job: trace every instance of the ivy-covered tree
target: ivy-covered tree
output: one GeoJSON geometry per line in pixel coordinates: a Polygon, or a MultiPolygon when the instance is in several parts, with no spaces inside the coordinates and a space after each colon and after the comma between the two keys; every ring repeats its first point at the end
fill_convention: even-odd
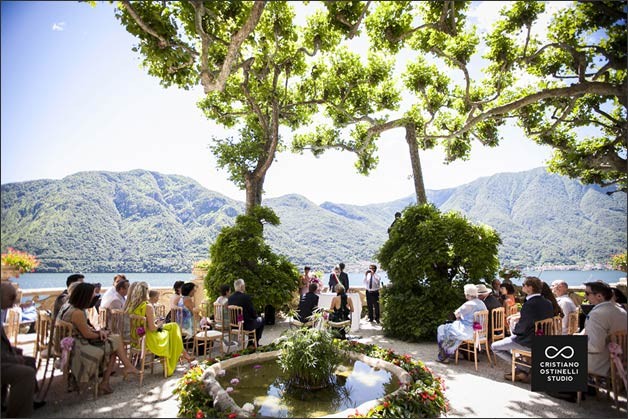
{"type": "Polygon", "coordinates": [[[262,312],[264,307],[269,304],[275,307],[279,308],[289,303],[293,292],[298,286],[299,272],[296,266],[289,262],[286,257],[275,254],[264,240],[263,235],[263,226],[266,222],[271,225],[279,225],[279,219],[269,207],[256,206],[250,214],[239,215],[236,219],[235,225],[223,228],[210,248],[211,264],[205,278],[205,287],[208,299],[213,302],[219,295],[220,285],[227,284],[233,288],[234,281],[240,278],[245,280],[247,292],[252,296],[253,304],[258,312],[262,312]]]}
{"type": "Polygon", "coordinates": [[[159,77],[164,86],[174,85],[188,89],[200,83],[206,95],[198,104],[208,118],[225,127],[237,129],[239,135],[226,138],[214,138],[210,148],[216,156],[219,166],[227,170],[232,181],[246,191],[246,210],[249,214],[255,206],[261,205],[265,177],[278,151],[282,149],[280,126],[293,130],[308,123],[316,108],[313,102],[317,99],[304,95],[307,91],[299,87],[304,78],[308,78],[311,72],[306,57],[334,49],[345,34],[351,36],[351,30],[362,18],[348,4],[335,6],[333,15],[320,8],[309,15],[305,26],[297,25],[293,4],[283,1],[228,1],[136,2],[122,1],[116,15],[128,31],[139,39],[139,44],[135,48],[143,58],[143,63],[149,74],[159,77]]]}
{"type": "Polygon", "coordinates": [[[625,272],[628,272],[628,254],[625,250],[623,253],[620,253],[612,255],[610,260],[612,269],[625,272]]]}
{"type": "Polygon", "coordinates": [[[463,284],[470,283],[490,282],[498,270],[498,247],[501,241],[497,233],[488,226],[471,224],[466,218],[455,212],[441,213],[434,205],[410,205],[403,212],[377,256],[383,269],[388,273],[390,284],[382,295],[383,327],[386,335],[412,341],[435,337],[437,326],[447,319],[448,315],[464,301],[463,284]]]}

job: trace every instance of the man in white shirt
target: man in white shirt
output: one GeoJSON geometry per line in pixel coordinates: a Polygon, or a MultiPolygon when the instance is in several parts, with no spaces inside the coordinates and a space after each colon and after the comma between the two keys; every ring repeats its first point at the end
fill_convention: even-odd
{"type": "Polygon", "coordinates": [[[373,264],[374,265],[370,265],[369,270],[365,272],[364,284],[366,291],[366,295],[369,323],[374,321],[379,324],[380,318],[379,295],[380,285],[381,281],[380,276],[376,274],[377,266],[373,264]]]}
{"type": "Polygon", "coordinates": [[[123,295],[119,292],[118,285],[123,281],[127,281],[126,288],[128,292],[129,282],[123,274],[119,274],[114,277],[113,286],[111,287],[102,295],[100,307],[108,309],[120,308],[121,309],[124,304],[125,294],[123,295]],[[122,301],[122,304],[118,307],[120,300],[122,301]],[[114,307],[111,306],[115,299],[114,307]]]}
{"type": "Polygon", "coordinates": [[[573,301],[568,295],[568,286],[566,282],[562,280],[557,280],[552,282],[551,289],[553,293],[556,297],[556,299],[563,312],[564,316],[562,320],[562,334],[566,335],[568,331],[569,314],[577,311],[577,307],[573,301]]]}
{"type": "Polygon", "coordinates": [[[612,291],[610,287],[606,282],[599,281],[585,283],[585,295],[589,302],[594,305],[585,320],[585,327],[582,333],[588,336],[588,372],[605,377],[608,376],[610,368],[610,356],[607,345],[607,336],[617,331],[627,330],[627,313],[619,308],[611,301],[612,295],[612,291]]]}

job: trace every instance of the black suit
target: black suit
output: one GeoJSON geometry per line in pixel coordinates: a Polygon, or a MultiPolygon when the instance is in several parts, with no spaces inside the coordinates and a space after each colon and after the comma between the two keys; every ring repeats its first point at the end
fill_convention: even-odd
{"type": "Polygon", "coordinates": [[[493,310],[497,308],[501,308],[502,306],[501,302],[493,295],[489,294],[483,301],[489,312],[488,322],[489,334],[490,335],[492,335],[492,319],[491,315],[493,310]]]}
{"type": "Polygon", "coordinates": [[[538,294],[537,296],[527,299],[522,306],[521,311],[520,319],[517,323],[512,333],[513,335],[513,341],[524,346],[531,347],[533,337],[535,334],[535,321],[542,320],[554,317],[553,307],[552,303],[548,300],[538,294]]]}
{"type": "Polygon", "coordinates": [[[319,296],[312,292],[309,292],[301,296],[298,308],[298,320],[303,323],[309,321],[308,317],[309,318],[317,307],[319,299],[319,296]]]}
{"type": "Polygon", "coordinates": [[[339,276],[339,279],[340,283],[344,286],[345,290],[345,292],[348,292],[349,288],[349,278],[347,273],[343,272],[341,272],[339,276]]]}
{"type": "Polygon", "coordinates": [[[256,312],[253,306],[251,297],[247,294],[237,291],[228,298],[228,305],[234,305],[242,307],[243,315],[243,326],[245,330],[256,330],[256,337],[259,344],[264,328],[264,323],[261,318],[257,316],[256,312]]]}

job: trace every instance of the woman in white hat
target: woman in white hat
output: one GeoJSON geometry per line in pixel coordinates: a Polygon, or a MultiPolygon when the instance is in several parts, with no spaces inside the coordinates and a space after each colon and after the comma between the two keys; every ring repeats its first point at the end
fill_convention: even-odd
{"type": "Polygon", "coordinates": [[[437,333],[437,339],[439,350],[437,362],[447,363],[449,359],[455,355],[456,350],[463,340],[469,339],[473,339],[473,320],[475,312],[487,309],[483,301],[478,298],[478,293],[476,285],[467,283],[464,287],[464,291],[467,301],[454,312],[456,319],[454,322],[438,326],[437,333]]]}

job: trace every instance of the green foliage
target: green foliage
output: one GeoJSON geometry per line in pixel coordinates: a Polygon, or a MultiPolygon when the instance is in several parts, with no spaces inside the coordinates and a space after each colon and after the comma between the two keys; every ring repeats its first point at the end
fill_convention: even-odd
{"type": "Polygon", "coordinates": [[[623,252],[623,253],[616,254],[611,256],[611,265],[613,269],[621,271],[628,272],[628,259],[627,252],[623,252]]]}
{"type": "Polygon", "coordinates": [[[513,278],[520,278],[522,277],[522,273],[520,269],[507,267],[504,267],[500,269],[498,274],[500,278],[507,279],[509,280],[513,278]]]}
{"type": "Polygon", "coordinates": [[[497,250],[501,241],[498,234],[491,227],[471,224],[466,218],[455,212],[442,213],[431,204],[410,206],[406,208],[377,255],[383,269],[387,271],[391,282],[382,299],[385,313],[383,324],[386,334],[406,340],[416,340],[433,337],[437,326],[446,318],[447,313],[458,307],[462,296],[461,287],[468,282],[477,282],[485,278],[493,278],[498,268],[497,250]],[[408,315],[415,318],[409,320],[408,315]]]}
{"type": "Polygon", "coordinates": [[[197,418],[198,411],[204,415],[200,417],[218,417],[217,412],[213,406],[213,399],[206,390],[202,377],[204,373],[204,369],[199,365],[188,370],[184,376],[177,383],[173,393],[177,396],[179,403],[179,409],[178,413],[179,417],[192,418],[197,418]]]}
{"type": "Polygon", "coordinates": [[[297,290],[299,274],[298,269],[283,256],[275,254],[265,241],[263,235],[263,224],[279,225],[279,219],[270,208],[257,206],[253,210],[251,215],[238,215],[234,226],[223,228],[210,249],[210,257],[212,262],[205,279],[205,288],[210,301],[215,300],[219,294],[219,287],[223,284],[232,284],[238,278],[244,279],[247,293],[251,295],[254,307],[260,313],[267,304],[280,308],[291,300],[293,291],[297,290]]]}
{"type": "Polygon", "coordinates": [[[309,328],[295,328],[290,330],[279,339],[278,344],[281,351],[278,362],[283,371],[288,374],[292,383],[299,387],[312,388],[319,388],[329,384],[333,373],[340,361],[340,355],[333,341],[333,337],[329,329],[309,328]]]}

